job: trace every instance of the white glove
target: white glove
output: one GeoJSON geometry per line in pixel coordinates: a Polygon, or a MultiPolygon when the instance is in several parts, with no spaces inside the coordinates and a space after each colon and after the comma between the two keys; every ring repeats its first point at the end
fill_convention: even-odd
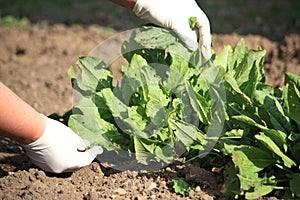
{"type": "Polygon", "coordinates": [[[150,21],[150,22],[163,27],[172,29],[186,45],[189,49],[195,51],[198,47],[197,40],[197,36],[195,31],[191,30],[188,20],[191,17],[197,17],[196,29],[197,27],[199,33],[202,46],[202,53],[208,60],[211,56],[211,41],[210,24],[208,19],[204,12],[201,10],[194,0],[137,0],[137,1],[133,9],[136,15],[142,19],[150,21]]]}
{"type": "Polygon", "coordinates": [[[34,164],[46,171],[55,173],[70,172],[80,168],[88,165],[94,160],[97,155],[102,153],[103,149],[98,146],[85,151],[86,146],[85,142],[68,127],[61,123],[55,120],[45,117],[46,121],[46,127],[43,134],[39,139],[34,142],[27,145],[23,145],[25,149],[27,154],[34,164]]]}

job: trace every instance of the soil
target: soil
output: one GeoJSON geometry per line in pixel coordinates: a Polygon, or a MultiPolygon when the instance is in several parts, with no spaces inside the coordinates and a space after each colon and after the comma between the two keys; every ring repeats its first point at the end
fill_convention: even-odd
{"type": "MultiPolygon", "coordinates": [[[[90,165],[72,173],[57,175],[45,172],[32,165],[21,147],[13,141],[0,137],[0,199],[139,199],[228,199],[221,194],[223,180],[221,174],[203,169],[198,164],[183,165],[180,159],[171,165],[159,170],[151,172],[139,171],[117,171],[100,162],[95,161],[90,165]],[[182,178],[192,185],[195,189],[191,191],[184,197],[175,193],[173,189],[172,178],[182,178]]],[[[82,55],[86,55],[97,45],[115,33],[105,31],[103,27],[95,25],[78,26],[80,25],[67,26],[62,24],[45,25],[33,24],[25,27],[0,27],[0,36],[1,40],[0,51],[0,80],[35,109],[46,115],[53,113],[62,114],[72,107],[72,90],[70,80],[67,74],[70,65],[75,65],[76,59],[82,55]]],[[[218,54],[224,45],[230,44],[233,48],[242,37],[249,48],[254,49],[262,48],[268,50],[265,57],[266,83],[279,88],[284,82],[284,73],[288,71],[300,75],[300,35],[296,34],[286,35],[284,39],[279,41],[273,41],[258,35],[213,34],[213,43],[214,49],[218,54]]]]}

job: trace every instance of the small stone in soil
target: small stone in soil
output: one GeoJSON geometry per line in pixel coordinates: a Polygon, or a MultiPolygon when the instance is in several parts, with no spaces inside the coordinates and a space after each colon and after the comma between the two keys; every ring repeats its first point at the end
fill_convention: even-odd
{"type": "Polygon", "coordinates": [[[152,190],[157,187],[157,184],[152,182],[148,182],[146,183],[145,184],[145,190],[146,192],[150,192],[152,190]]]}
{"type": "Polygon", "coordinates": [[[115,192],[112,193],[119,195],[125,195],[127,193],[125,189],[121,188],[119,188],[113,191],[115,192]]]}
{"type": "Polygon", "coordinates": [[[195,191],[196,192],[200,192],[201,190],[200,186],[196,186],[195,191]]]}

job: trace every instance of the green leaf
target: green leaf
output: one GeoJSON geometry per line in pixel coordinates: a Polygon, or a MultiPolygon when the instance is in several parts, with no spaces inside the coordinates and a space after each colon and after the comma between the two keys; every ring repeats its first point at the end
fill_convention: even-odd
{"type": "Polygon", "coordinates": [[[159,85],[148,85],[147,90],[148,88],[148,101],[146,104],[146,113],[149,118],[150,118],[151,122],[152,123],[158,128],[162,128],[166,122],[165,122],[167,118],[166,108],[170,101],[170,100],[163,92],[159,85]]]}
{"type": "Polygon", "coordinates": [[[144,138],[140,138],[135,136],[136,137],[133,137],[135,153],[136,158],[139,163],[146,165],[152,160],[154,159],[154,154],[155,144],[149,140],[144,138]]]}
{"type": "Polygon", "coordinates": [[[291,132],[292,128],[288,117],[286,116],[282,106],[281,105],[275,98],[267,95],[264,101],[264,106],[266,107],[270,117],[270,120],[272,124],[274,129],[279,130],[286,133],[287,134],[291,132]]]}
{"type": "MultiPolygon", "coordinates": [[[[136,54],[134,54],[128,67],[129,68],[136,68],[140,69],[141,68],[148,65],[147,61],[140,55],[136,54]]],[[[127,71],[127,73],[131,73],[129,72],[127,71]]]]}
{"type": "Polygon", "coordinates": [[[192,107],[196,113],[200,121],[204,124],[208,124],[209,120],[209,105],[207,101],[206,103],[206,99],[196,93],[195,92],[189,83],[190,82],[185,82],[185,86],[189,100],[190,103],[192,107]]]}
{"type": "Polygon", "coordinates": [[[185,148],[189,147],[193,142],[200,138],[204,139],[204,135],[199,129],[198,131],[197,127],[191,124],[189,124],[183,121],[177,121],[170,119],[168,120],[170,126],[174,131],[174,133],[178,139],[180,141],[184,144],[185,148]]]}
{"type": "MultiPolygon", "coordinates": [[[[252,50],[248,50],[243,40],[241,40],[237,45],[234,52],[234,60],[235,62],[233,63],[235,67],[233,69],[235,72],[234,77],[237,81],[237,83],[241,88],[244,83],[245,83],[249,81],[249,79],[253,78],[251,76],[251,72],[254,66],[257,69],[261,69],[257,71],[257,80],[262,81],[264,77],[264,73],[262,69],[263,61],[264,56],[266,52],[265,50],[257,50],[259,51],[252,50]]],[[[243,88],[245,87],[244,85],[243,88]]]]}
{"type": "Polygon", "coordinates": [[[245,94],[249,97],[251,98],[252,97],[254,92],[256,88],[257,82],[258,84],[261,80],[261,75],[259,74],[260,72],[260,67],[258,66],[254,63],[252,66],[252,68],[250,70],[248,78],[248,81],[244,82],[240,87],[245,94]]]}
{"type": "MultiPolygon", "coordinates": [[[[131,135],[145,138],[149,137],[149,135],[143,131],[144,127],[140,127],[135,120],[136,120],[136,116],[131,114],[132,115],[128,114],[133,110],[129,111],[129,107],[126,105],[119,99],[115,96],[114,95],[111,89],[107,88],[101,90],[102,96],[104,97],[106,104],[110,110],[115,121],[119,128],[125,133],[131,135]]],[[[140,117],[137,121],[141,120],[140,117]]]]}
{"type": "Polygon", "coordinates": [[[77,65],[79,68],[81,73],[80,74],[80,81],[77,80],[79,79],[74,80],[75,78],[75,73],[74,68],[69,69],[69,74],[73,80],[73,85],[74,89],[78,90],[81,94],[86,95],[87,93],[100,91],[103,88],[111,88],[112,86],[112,81],[113,77],[112,73],[107,67],[105,63],[98,59],[88,56],[84,57],[80,57],[78,61],[77,60],[77,65]]]}
{"type": "Polygon", "coordinates": [[[288,177],[292,178],[291,179],[289,182],[290,186],[290,189],[292,193],[298,197],[300,197],[299,184],[300,186],[300,173],[291,173],[293,174],[289,174],[288,177]]]}
{"type": "Polygon", "coordinates": [[[169,164],[170,163],[174,160],[174,154],[175,156],[174,148],[174,144],[171,140],[169,143],[165,144],[163,144],[156,146],[155,151],[155,155],[164,162],[169,164]]]}
{"type": "Polygon", "coordinates": [[[69,127],[82,138],[89,141],[92,146],[100,145],[108,150],[116,150],[127,145],[128,139],[119,133],[116,127],[112,124],[102,119],[98,113],[98,109],[92,101],[91,99],[87,98],[82,98],[76,106],[80,110],[73,109],[73,114],[70,116],[68,124],[69,127]]]}
{"type": "MultiPolygon", "coordinates": [[[[295,134],[297,138],[297,140],[293,142],[294,143],[290,145],[291,147],[290,146],[290,151],[291,151],[294,158],[296,162],[296,163],[300,163],[300,153],[299,155],[300,149],[300,145],[299,141],[298,143],[300,134],[295,134]]],[[[294,135],[293,133],[292,135],[294,135]]]]}
{"type": "Polygon", "coordinates": [[[257,199],[262,197],[272,192],[276,187],[277,186],[271,185],[260,185],[256,187],[255,188],[253,192],[247,192],[245,196],[247,200],[248,199],[257,199]]]}
{"type": "Polygon", "coordinates": [[[228,154],[232,154],[233,162],[240,168],[242,168],[249,171],[256,172],[262,171],[265,168],[271,165],[271,164],[275,164],[276,161],[270,152],[267,152],[259,148],[253,146],[243,145],[238,145],[240,146],[234,145],[229,145],[225,143],[224,148],[228,154]]]}
{"type": "MultiPolygon", "coordinates": [[[[246,154],[242,151],[234,151],[233,153],[232,151],[232,155],[233,163],[237,166],[238,166],[240,170],[244,170],[249,172],[258,172],[262,170],[264,168],[258,167],[253,163],[251,159],[248,158],[246,154]]],[[[251,173],[253,174],[255,173],[251,173]]],[[[245,187],[244,189],[246,189],[245,187]]],[[[248,187],[247,189],[249,189],[248,187]]]]}
{"type": "Polygon", "coordinates": [[[153,84],[152,85],[148,85],[148,97],[149,101],[153,101],[154,102],[162,107],[166,107],[169,103],[170,102],[170,98],[165,94],[164,93],[162,89],[161,89],[159,85],[153,84]]]}
{"type": "MultiPolygon", "coordinates": [[[[238,85],[238,84],[234,78],[234,77],[229,74],[225,74],[225,78],[224,76],[226,82],[230,85],[230,89],[231,89],[237,94],[239,98],[238,99],[239,102],[251,105],[252,103],[251,99],[244,93],[241,91],[238,85]]],[[[228,86],[227,89],[228,91],[228,86]]]]}
{"type": "Polygon", "coordinates": [[[187,182],[182,179],[178,178],[176,178],[172,180],[173,182],[173,186],[174,190],[177,194],[181,194],[181,195],[185,196],[185,194],[189,192],[189,191],[195,189],[187,183],[187,182]]]}
{"type": "Polygon", "coordinates": [[[237,175],[238,172],[234,165],[230,162],[228,162],[225,167],[224,174],[223,172],[225,182],[224,183],[222,191],[225,195],[231,196],[235,196],[236,194],[240,195],[241,194],[240,185],[240,181],[237,175]]]}
{"type": "Polygon", "coordinates": [[[245,56],[246,55],[248,50],[245,43],[244,39],[241,39],[237,44],[235,47],[233,54],[233,58],[228,62],[228,71],[235,71],[238,66],[243,62],[244,62],[245,56]]]}
{"type": "MultiPolygon", "coordinates": [[[[223,127],[225,119],[229,119],[228,118],[226,111],[227,107],[226,103],[227,101],[225,92],[222,83],[218,84],[212,83],[210,86],[209,92],[211,100],[211,109],[210,123],[213,127],[215,125],[220,127],[222,129],[221,127],[223,127]]],[[[219,136],[221,134],[220,132],[219,136]]]]}
{"type": "Polygon", "coordinates": [[[185,77],[181,75],[178,71],[170,69],[166,72],[167,76],[168,77],[164,80],[163,85],[169,92],[171,95],[173,94],[177,96],[179,96],[185,91],[184,84],[186,81],[185,77]]]}
{"type": "Polygon", "coordinates": [[[278,98],[282,97],[282,93],[280,88],[274,88],[273,86],[263,83],[259,82],[258,84],[257,82],[256,89],[258,91],[260,91],[270,95],[278,98]]]}
{"type": "Polygon", "coordinates": [[[159,87],[161,80],[159,76],[156,73],[155,69],[149,66],[141,65],[143,66],[136,66],[128,69],[122,78],[122,82],[120,91],[122,96],[123,101],[128,105],[138,105],[146,103],[149,99],[149,87],[159,87]]]}
{"type": "Polygon", "coordinates": [[[258,128],[262,131],[278,144],[278,145],[284,147],[285,149],[286,143],[286,134],[283,133],[277,130],[272,129],[268,129],[268,128],[260,124],[259,124],[249,117],[244,115],[240,115],[238,116],[232,116],[232,118],[237,120],[241,122],[243,122],[252,126],[254,126],[258,128]]]}
{"type": "Polygon", "coordinates": [[[159,48],[164,49],[170,45],[176,42],[178,42],[178,40],[174,33],[171,30],[163,29],[159,27],[150,27],[152,28],[143,27],[140,33],[136,35],[136,36],[134,39],[137,43],[142,45],[144,47],[149,49],[156,48],[161,49],[159,48]]]}
{"type": "Polygon", "coordinates": [[[168,50],[167,52],[171,53],[171,54],[179,56],[188,60],[189,60],[190,57],[192,53],[192,52],[184,46],[186,45],[180,42],[176,42],[176,43],[170,45],[167,50],[168,50]]]}
{"type": "Polygon", "coordinates": [[[134,106],[130,107],[128,107],[128,114],[129,118],[133,119],[138,126],[144,128],[147,126],[147,119],[145,111],[142,107],[134,106]]]}
{"type": "Polygon", "coordinates": [[[183,56],[172,53],[170,53],[171,63],[169,67],[158,66],[159,70],[156,71],[159,71],[159,76],[163,77],[163,86],[167,88],[169,92],[179,96],[185,91],[185,82],[188,82],[191,77],[195,75],[194,70],[195,69],[189,68],[189,64],[188,60],[184,57],[183,56]]]}
{"type": "Polygon", "coordinates": [[[223,138],[241,138],[246,134],[245,131],[246,133],[245,129],[233,129],[231,130],[230,130],[224,133],[224,135],[225,137],[223,138]]]}
{"type": "Polygon", "coordinates": [[[278,102],[277,98],[268,93],[268,91],[260,91],[256,90],[254,93],[253,98],[254,96],[254,101],[258,103],[259,105],[259,109],[263,110],[264,112],[265,113],[261,113],[261,117],[266,121],[269,127],[269,128],[281,131],[287,135],[288,134],[292,131],[292,128],[289,117],[287,116],[285,111],[283,107],[279,101],[278,102]]]}
{"type": "Polygon", "coordinates": [[[223,50],[217,55],[216,56],[216,57],[214,61],[215,66],[219,66],[223,68],[224,70],[225,71],[226,71],[228,63],[230,62],[231,57],[233,53],[233,50],[231,46],[229,45],[225,45],[227,46],[224,46],[223,50]]]}
{"type": "Polygon", "coordinates": [[[255,135],[255,138],[258,140],[272,152],[278,155],[283,161],[285,166],[289,168],[293,167],[291,166],[296,166],[296,163],[282,152],[279,147],[275,144],[271,138],[265,135],[261,134],[259,135],[255,135]]]}
{"type": "Polygon", "coordinates": [[[300,90],[300,76],[298,75],[292,74],[294,73],[286,72],[285,75],[285,85],[287,84],[294,83],[298,90],[299,92],[300,90]]]}
{"type": "Polygon", "coordinates": [[[263,177],[261,178],[257,172],[261,171],[272,163],[276,162],[276,160],[272,159],[272,155],[257,148],[253,147],[249,147],[245,146],[240,148],[236,146],[235,150],[232,154],[232,159],[234,164],[238,167],[239,171],[237,175],[240,181],[240,187],[241,191],[245,191],[245,195],[247,199],[255,199],[271,192],[274,188],[276,183],[272,179],[274,178],[263,177]],[[262,153],[262,155],[259,154],[262,153]]]}
{"type": "MultiPolygon", "coordinates": [[[[251,79],[254,80],[255,80],[255,85],[259,82],[264,82],[265,74],[263,65],[264,63],[264,57],[266,53],[266,50],[249,50],[247,55],[246,58],[246,64],[244,64],[248,66],[247,72],[248,70],[248,76],[247,74],[248,80],[248,84],[252,84],[251,79]]],[[[238,82],[241,81],[242,77],[246,74],[244,73],[242,73],[238,82]]]]}
{"type": "Polygon", "coordinates": [[[171,62],[171,64],[169,70],[174,70],[180,74],[180,76],[183,76],[187,82],[194,74],[195,76],[195,70],[193,68],[189,68],[189,60],[181,55],[178,55],[174,53],[170,52],[171,62]]]}
{"type": "Polygon", "coordinates": [[[197,19],[197,17],[189,17],[188,20],[190,28],[193,29],[196,27],[197,19]]]}
{"type": "Polygon", "coordinates": [[[287,74],[286,77],[287,80],[286,81],[287,83],[285,89],[284,103],[286,107],[290,117],[298,124],[298,128],[300,128],[300,114],[299,116],[300,110],[300,80],[296,79],[294,76],[287,74]],[[292,81],[295,80],[294,82],[292,81]]]}

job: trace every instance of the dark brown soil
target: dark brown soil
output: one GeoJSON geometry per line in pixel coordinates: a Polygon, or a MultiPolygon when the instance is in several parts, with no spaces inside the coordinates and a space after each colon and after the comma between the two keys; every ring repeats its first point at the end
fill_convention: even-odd
{"type": "MultiPolygon", "coordinates": [[[[108,167],[105,163],[95,162],[88,166],[70,174],[57,175],[46,173],[33,166],[20,146],[14,142],[0,137],[0,199],[128,199],[227,199],[221,194],[223,178],[220,174],[203,169],[196,164],[185,166],[179,161],[163,169],[152,172],[120,172],[108,167]],[[186,197],[175,194],[173,187],[172,178],[181,177],[195,187],[186,197]]],[[[115,33],[109,32],[104,28],[96,25],[78,26],[67,26],[60,24],[52,25],[31,25],[23,27],[0,27],[0,36],[1,40],[0,51],[0,80],[38,111],[47,115],[55,112],[61,114],[72,107],[72,90],[67,71],[70,65],[74,65],[79,56],[86,55],[98,44],[115,33]]],[[[266,83],[277,87],[283,84],[284,72],[288,71],[300,75],[300,34],[287,34],[284,39],[279,41],[272,41],[267,38],[258,35],[214,34],[213,39],[214,50],[218,52],[227,44],[234,46],[243,37],[249,48],[256,49],[260,47],[267,50],[267,54],[265,58],[266,83]]]]}

